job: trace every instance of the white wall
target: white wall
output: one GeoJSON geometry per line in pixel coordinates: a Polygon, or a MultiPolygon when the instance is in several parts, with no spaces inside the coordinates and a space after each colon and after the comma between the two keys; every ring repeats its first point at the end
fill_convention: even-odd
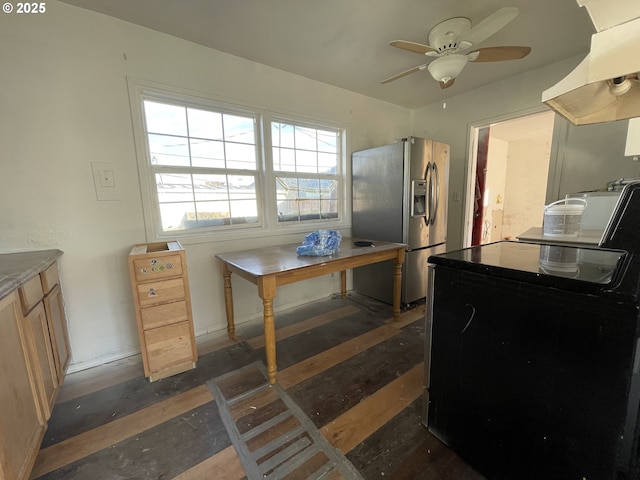
{"type": "Polygon", "coordinates": [[[551,134],[546,138],[541,137],[525,140],[510,142],[508,156],[503,224],[503,237],[515,240],[517,236],[532,227],[542,227],[551,143],[551,134]]]}
{"type": "MultiPolygon", "coordinates": [[[[348,158],[351,151],[393,141],[411,133],[411,111],[244,60],[80,8],[49,0],[45,15],[0,15],[0,170],[3,180],[0,192],[0,252],[57,248],[65,252],[59,264],[66,304],[75,370],[134,353],[139,349],[127,269],[127,255],[133,244],[146,242],[126,78],[130,76],[201,92],[231,103],[342,124],[348,127],[348,158]],[[96,201],[91,168],[91,162],[116,163],[122,201],[96,201]]],[[[223,334],[226,328],[221,277],[214,255],[218,252],[301,241],[302,237],[292,234],[232,242],[212,241],[186,245],[196,333],[223,334]]],[[[275,305],[278,310],[338,291],[339,278],[326,277],[280,288],[275,305]]],[[[237,324],[260,316],[262,308],[255,286],[234,276],[235,305],[237,324]]]]}
{"type": "Polygon", "coordinates": [[[489,142],[487,156],[487,170],[485,180],[485,190],[484,201],[486,204],[483,214],[483,219],[484,223],[489,222],[491,226],[487,229],[483,227],[481,239],[482,244],[487,242],[501,240],[503,235],[502,231],[505,206],[505,193],[507,178],[508,166],[509,142],[498,138],[492,137],[490,130],[489,135],[489,142]]]}

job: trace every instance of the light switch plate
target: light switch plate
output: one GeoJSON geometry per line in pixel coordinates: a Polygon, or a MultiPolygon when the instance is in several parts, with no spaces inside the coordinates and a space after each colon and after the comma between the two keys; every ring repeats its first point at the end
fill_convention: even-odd
{"type": "Polygon", "coordinates": [[[122,200],[119,187],[118,178],[118,169],[116,163],[98,162],[92,162],[91,165],[93,174],[94,184],[96,192],[96,196],[99,201],[113,201],[122,200]]]}

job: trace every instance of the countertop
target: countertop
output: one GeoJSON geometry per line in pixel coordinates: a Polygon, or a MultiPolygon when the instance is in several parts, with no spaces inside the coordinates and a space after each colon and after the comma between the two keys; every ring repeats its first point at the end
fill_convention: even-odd
{"type": "Polygon", "coordinates": [[[60,250],[55,249],[47,250],[0,254],[0,299],[7,295],[24,283],[48,267],[59,257],[64,253],[60,250]]]}
{"type": "Polygon", "coordinates": [[[599,230],[586,230],[580,231],[578,235],[574,237],[564,236],[556,236],[544,235],[542,227],[533,227],[516,237],[519,240],[540,243],[566,245],[575,245],[579,246],[583,245],[588,246],[598,246],[604,231],[599,230]]]}
{"type": "Polygon", "coordinates": [[[609,290],[619,283],[626,270],[621,267],[626,257],[625,252],[619,250],[543,244],[509,241],[501,241],[436,255],[429,257],[429,263],[517,281],[587,293],[599,294],[604,290],[609,290]]]}

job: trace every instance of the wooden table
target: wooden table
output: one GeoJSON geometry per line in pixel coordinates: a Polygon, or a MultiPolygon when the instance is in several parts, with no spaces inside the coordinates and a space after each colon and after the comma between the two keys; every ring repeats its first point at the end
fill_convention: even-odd
{"type": "Polygon", "coordinates": [[[370,247],[357,247],[353,245],[354,239],[343,236],[339,253],[333,256],[318,257],[300,256],[296,255],[296,248],[301,244],[294,244],[218,254],[215,256],[221,261],[221,269],[224,280],[225,304],[229,338],[234,339],[235,335],[231,274],[234,273],[257,285],[259,295],[263,302],[263,313],[267,371],[271,385],[276,382],[276,345],[273,303],[277,287],[303,280],[340,271],[341,275],[341,290],[342,298],[346,298],[346,270],[391,259],[394,263],[393,306],[393,317],[397,322],[400,312],[402,265],[404,261],[406,245],[399,243],[376,242],[370,247]]]}

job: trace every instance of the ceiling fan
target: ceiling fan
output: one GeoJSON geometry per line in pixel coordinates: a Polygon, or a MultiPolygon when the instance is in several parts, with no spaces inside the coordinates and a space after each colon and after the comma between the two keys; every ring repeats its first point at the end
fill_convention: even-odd
{"type": "Polygon", "coordinates": [[[508,24],[520,13],[516,7],[504,7],[499,10],[472,27],[470,19],[463,17],[456,17],[443,21],[431,29],[428,35],[428,45],[402,40],[391,41],[389,45],[405,50],[435,58],[432,62],[417,66],[388,78],[380,83],[385,84],[422,70],[427,69],[434,79],[439,82],[441,88],[447,88],[453,85],[455,79],[461,72],[468,62],[490,62],[522,59],[531,52],[531,47],[511,46],[504,46],[480,48],[470,52],[464,53],[473,46],[480,43],[508,24]]]}

